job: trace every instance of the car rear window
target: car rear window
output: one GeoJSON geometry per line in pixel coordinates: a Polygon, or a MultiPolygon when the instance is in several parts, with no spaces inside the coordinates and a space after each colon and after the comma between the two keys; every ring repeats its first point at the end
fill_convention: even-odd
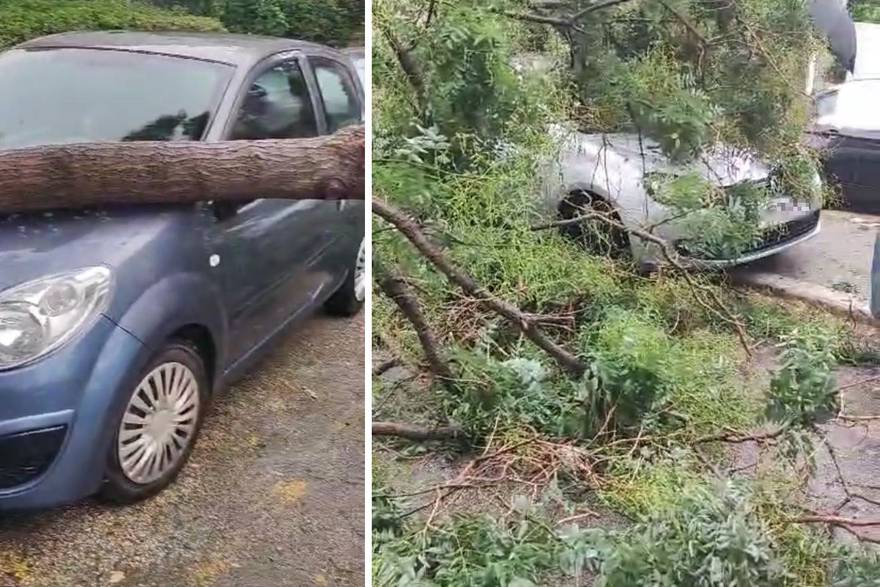
{"type": "Polygon", "coordinates": [[[0,55],[0,148],[16,148],[48,144],[87,142],[151,140],[166,141],[193,141],[202,139],[210,119],[234,70],[231,66],[189,59],[122,51],[83,49],[52,49],[48,50],[13,50],[0,55]]]}

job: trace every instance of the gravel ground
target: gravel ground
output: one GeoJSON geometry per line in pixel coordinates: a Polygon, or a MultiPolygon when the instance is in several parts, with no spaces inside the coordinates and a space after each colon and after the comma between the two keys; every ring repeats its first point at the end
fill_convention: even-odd
{"type": "Polygon", "coordinates": [[[9,516],[0,521],[0,587],[47,587],[107,585],[173,587],[244,586],[248,587],[362,585],[364,581],[364,318],[348,320],[319,317],[299,326],[253,374],[214,402],[193,457],[176,483],[156,498],[135,506],[116,508],[89,501],[60,510],[9,516]]]}

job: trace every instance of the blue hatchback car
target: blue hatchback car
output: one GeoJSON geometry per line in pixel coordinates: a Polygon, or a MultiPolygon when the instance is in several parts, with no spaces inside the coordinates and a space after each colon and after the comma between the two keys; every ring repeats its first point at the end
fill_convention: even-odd
{"type": "MultiPolygon", "coordinates": [[[[115,502],[133,502],[153,495],[172,482],[190,455],[212,395],[240,376],[287,326],[322,306],[334,314],[354,315],[365,297],[364,202],[257,200],[238,204],[210,203],[175,206],[138,206],[0,216],[0,509],[42,508],[76,500],[97,492],[115,502]]],[[[344,126],[363,123],[363,89],[349,57],[327,47],[295,41],[251,36],[108,32],[63,34],[35,40],[0,54],[0,149],[59,143],[139,140],[206,141],[298,138],[332,133],[344,126]]]]}

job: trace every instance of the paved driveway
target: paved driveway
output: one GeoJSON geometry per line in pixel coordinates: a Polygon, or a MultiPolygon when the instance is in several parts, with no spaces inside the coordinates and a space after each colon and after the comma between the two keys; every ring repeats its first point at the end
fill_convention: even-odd
{"type": "Polygon", "coordinates": [[[870,271],[875,237],[880,227],[880,216],[828,210],[822,212],[822,229],[819,235],[782,253],[741,267],[731,272],[733,279],[740,283],[777,289],[793,296],[825,301],[842,309],[850,305],[856,309],[864,309],[868,302],[870,271]]]}
{"type": "Polygon", "coordinates": [[[42,587],[119,585],[160,587],[362,585],[364,580],[364,319],[344,320],[318,317],[299,327],[251,377],[216,400],[192,459],[176,485],[156,498],[141,505],[119,509],[89,502],[63,509],[0,519],[0,587],[42,587]]]}

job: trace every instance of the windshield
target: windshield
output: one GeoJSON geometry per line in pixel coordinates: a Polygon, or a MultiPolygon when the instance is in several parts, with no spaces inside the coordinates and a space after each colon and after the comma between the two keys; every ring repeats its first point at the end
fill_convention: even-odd
{"type": "Polygon", "coordinates": [[[118,51],[79,49],[54,49],[50,50],[13,50],[0,55],[0,148],[16,148],[48,144],[88,142],[154,140],[173,141],[193,141],[202,139],[209,120],[233,71],[231,67],[196,60],[118,51]]]}
{"type": "Polygon", "coordinates": [[[863,133],[875,133],[880,130],[880,112],[877,108],[877,97],[880,92],[880,80],[854,80],[845,83],[817,97],[816,102],[816,123],[818,127],[832,128],[838,131],[857,135],[863,133]]]}
{"type": "Polygon", "coordinates": [[[880,24],[866,23],[859,22],[855,24],[857,33],[857,45],[858,49],[852,77],[858,79],[876,78],[880,77],[880,24]]]}

